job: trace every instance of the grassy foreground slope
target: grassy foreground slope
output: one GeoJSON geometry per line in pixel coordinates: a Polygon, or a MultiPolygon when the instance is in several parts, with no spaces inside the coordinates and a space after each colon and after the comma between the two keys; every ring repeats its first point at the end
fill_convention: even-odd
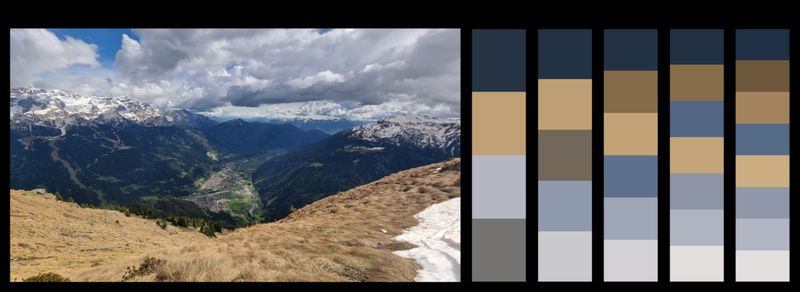
{"type": "MultiPolygon", "coordinates": [[[[74,214],[70,212],[55,212],[54,216],[42,217],[34,213],[14,212],[22,203],[15,203],[12,190],[12,279],[26,277],[38,273],[53,272],[77,281],[148,281],[412,281],[419,266],[411,260],[394,255],[391,251],[412,248],[410,244],[393,240],[404,229],[418,224],[413,216],[429,206],[460,195],[460,158],[403,171],[324,199],[299,209],[280,221],[239,229],[212,239],[192,230],[172,227],[162,230],[152,221],[142,219],[144,228],[154,228],[164,232],[152,234],[154,240],[143,239],[150,244],[155,244],[163,236],[171,243],[154,248],[122,249],[122,246],[106,244],[109,251],[95,251],[82,246],[67,250],[68,243],[63,234],[83,230],[87,232],[76,235],[94,237],[104,234],[111,236],[119,230],[107,227],[100,218],[86,224],[69,228],[31,229],[22,222],[49,220],[54,224],[74,214]],[[51,239],[37,242],[38,252],[53,258],[33,259],[24,268],[13,264],[13,256],[21,256],[26,245],[43,236],[51,239]],[[99,263],[89,262],[67,268],[64,264],[86,261],[93,254],[99,263]],[[145,261],[146,256],[157,260],[145,261]],[[95,231],[92,227],[104,227],[95,231]]],[[[96,213],[91,216],[108,216],[104,210],[79,209],[96,213]]],[[[91,239],[100,242],[116,242],[120,239],[103,237],[91,239]]],[[[69,210],[65,203],[52,201],[58,204],[49,208],[69,210]]],[[[35,257],[36,252],[32,250],[27,253],[27,257],[35,257]]],[[[79,214],[75,220],[81,220],[84,214],[79,214]]]]}

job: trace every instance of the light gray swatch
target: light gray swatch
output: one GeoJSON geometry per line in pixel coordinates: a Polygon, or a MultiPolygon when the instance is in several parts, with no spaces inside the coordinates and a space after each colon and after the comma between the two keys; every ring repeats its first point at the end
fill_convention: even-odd
{"type": "Polygon", "coordinates": [[[789,219],[736,219],[736,250],[789,250],[789,219]]]}
{"type": "Polygon", "coordinates": [[[658,232],[657,227],[657,198],[604,198],[604,239],[657,239],[658,232]]]}
{"type": "Polygon", "coordinates": [[[473,211],[472,218],[479,219],[526,219],[526,197],[525,156],[473,156],[472,160],[473,164],[473,211]]]}
{"type": "Polygon", "coordinates": [[[670,245],[723,245],[724,239],[724,221],[723,210],[670,210],[670,245]]]}
{"type": "Polygon", "coordinates": [[[538,181],[539,196],[538,200],[539,204],[538,227],[538,231],[591,231],[592,223],[592,181],[538,181]]]}
{"type": "Polygon", "coordinates": [[[538,281],[591,281],[592,277],[592,232],[538,232],[538,281]]]}

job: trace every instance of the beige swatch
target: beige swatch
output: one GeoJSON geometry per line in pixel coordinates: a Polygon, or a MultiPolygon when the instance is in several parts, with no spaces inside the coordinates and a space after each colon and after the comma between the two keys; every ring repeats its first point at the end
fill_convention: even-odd
{"type": "Polygon", "coordinates": [[[723,173],[724,165],[724,138],[720,137],[670,137],[670,173],[723,173]]]}
{"type": "Polygon", "coordinates": [[[588,130],[592,129],[592,79],[539,79],[538,84],[538,130],[588,130]]]}
{"type": "Polygon", "coordinates": [[[472,92],[473,107],[472,111],[473,125],[473,154],[480,155],[525,155],[525,108],[525,92],[472,92]]]}
{"type": "Polygon", "coordinates": [[[736,155],[736,187],[789,187],[789,155],[736,155]]]}
{"type": "Polygon", "coordinates": [[[658,155],[658,113],[604,113],[604,155],[658,155]]]}

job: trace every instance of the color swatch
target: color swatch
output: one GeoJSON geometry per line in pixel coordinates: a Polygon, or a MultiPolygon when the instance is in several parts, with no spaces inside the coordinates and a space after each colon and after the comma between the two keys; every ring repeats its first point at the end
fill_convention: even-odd
{"type": "Polygon", "coordinates": [[[604,31],[604,212],[604,281],[656,281],[658,268],[657,196],[658,192],[657,175],[658,133],[658,67],[657,30],[646,30],[611,29],[604,31]]]}
{"type": "Polygon", "coordinates": [[[526,183],[525,179],[526,131],[525,102],[526,92],[526,31],[509,29],[472,30],[472,161],[473,165],[472,239],[473,281],[526,281],[526,183]]]}
{"type": "Polygon", "coordinates": [[[736,281],[789,281],[789,112],[789,30],[736,30],[736,37],[736,281]]]}
{"type": "Polygon", "coordinates": [[[592,30],[547,29],[538,31],[538,179],[538,281],[592,281],[592,276],[592,88],[592,30]]]}
{"type": "Polygon", "coordinates": [[[723,136],[724,86],[724,55],[723,30],[671,30],[670,43],[670,232],[670,281],[724,281],[724,234],[723,213],[724,201],[723,182],[724,140],[723,136]]]}

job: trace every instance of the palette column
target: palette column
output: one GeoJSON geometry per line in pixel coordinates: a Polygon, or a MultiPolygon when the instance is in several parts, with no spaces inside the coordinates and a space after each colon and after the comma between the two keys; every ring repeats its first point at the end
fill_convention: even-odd
{"type": "Polygon", "coordinates": [[[789,160],[789,30],[736,30],[736,281],[789,281],[789,160]]]}
{"type": "Polygon", "coordinates": [[[591,30],[555,30],[539,30],[538,77],[538,271],[538,281],[592,281],[592,276],[592,141],[592,37],[591,30]]]}
{"type": "Polygon", "coordinates": [[[604,31],[604,224],[604,281],[657,281],[658,261],[657,241],[658,237],[657,222],[657,185],[658,145],[657,131],[658,117],[657,30],[643,30],[612,29],[604,31]]]}
{"type": "Polygon", "coordinates": [[[670,234],[670,281],[723,281],[724,269],[723,171],[724,151],[723,129],[724,85],[723,30],[672,30],[670,38],[670,234]]]}
{"type": "Polygon", "coordinates": [[[526,46],[526,30],[472,30],[472,80],[473,174],[472,241],[473,281],[526,281],[526,211],[525,150],[526,46]]]}

